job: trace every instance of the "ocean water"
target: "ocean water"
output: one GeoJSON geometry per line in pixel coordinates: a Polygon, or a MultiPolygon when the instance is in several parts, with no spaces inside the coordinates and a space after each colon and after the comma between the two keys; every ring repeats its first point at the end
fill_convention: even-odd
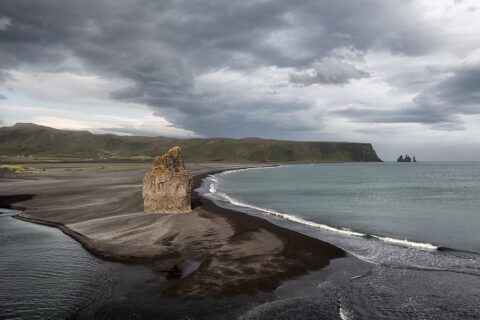
{"type": "MultiPolygon", "coordinates": [[[[371,265],[371,269],[362,276],[319,284],[330,298],[329,302],[338,304],[342,319],[480,319],[480,163],[360,163],[295,165],[224,172],[207,178],[199,191],[219,205],[262,217],[277,224],[335,244],[361,260],[371,265]]],[[[304,310],[308,310],[313,301],[318,301],[318,295],[305,302],[304,310]]],[[[257,317],[268,316],[259,308],[257,317]]]]}
{"type": "Polygon", "coordinates": [[[434,248],[439,247],[480,252],[480,161],[470,163],[420,163],[412,164],[400,163],[357,163],[310,165],[297,165],[255,170],[236,171],[217,176],[221,180],[212,185],[227,200],[260,209],[266,209],[265,213],[282,214],[287,218],[296,219],[302,223],[335,228],[346,233],[350,231],[381,238],[387,241],[403,241],[407,244],[434,248]]]}

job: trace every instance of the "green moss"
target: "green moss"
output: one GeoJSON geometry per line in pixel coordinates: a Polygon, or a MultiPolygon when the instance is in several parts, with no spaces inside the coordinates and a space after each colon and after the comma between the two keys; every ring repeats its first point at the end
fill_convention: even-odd
{"type": "Polygon", "coordinates": [[[0,168],[1,171],[5,171],[17,173],[32,173],[40,171],[37,169],[21,165],[1,165],[0,168]]]}

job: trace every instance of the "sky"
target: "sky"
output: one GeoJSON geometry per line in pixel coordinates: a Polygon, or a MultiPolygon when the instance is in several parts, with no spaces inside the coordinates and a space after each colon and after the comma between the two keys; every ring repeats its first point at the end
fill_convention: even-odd
{"type": "Polygon", "coordinates": [[[183,137],[256,137],[297,140],[371,142],[382,160],[395,160],[401,153],[415,155],[420,160],[480,160],[480,0],[303,0],[258,0],[254,1],[192,0],[0,0],[0,125],[9,126],[19,122],[30,122],[62,129],[87,130],[97,133],[183,137]]]}

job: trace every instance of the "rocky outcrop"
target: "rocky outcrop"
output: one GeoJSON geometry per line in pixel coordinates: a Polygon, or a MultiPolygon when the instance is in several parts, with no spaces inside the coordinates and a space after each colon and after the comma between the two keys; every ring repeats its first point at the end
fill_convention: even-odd
{"type": "Polygon", "coordinates": [[[166,154],[157,157],[150,171],[145,174],[143,182],[143,189],[142,193],[144,201],[144,211],[150,213],[162,213],[166,214],[173,213],[186,213],[191,211],[191,205],[190,198],[192,183],[192,177],[189,171],[185,170],[182,153],[180,147],[173,147],[166,154]]]}
{"type": "Polygon", "coordinates": [[[398,159],[397,158],[397,162],[413,162],[417,162],[415,156],[413,156],[413,161],[412,160],[412,159],[407,153],[404,158],[403,155],[400,155],[398,159]]]}

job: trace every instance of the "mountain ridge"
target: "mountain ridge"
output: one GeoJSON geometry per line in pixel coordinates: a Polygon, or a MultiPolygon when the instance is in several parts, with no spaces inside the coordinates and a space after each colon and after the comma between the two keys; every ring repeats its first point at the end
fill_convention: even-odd
{"type": "Polygon", "coordinates": [[[0,127],[0,156],[5,159],[18,158],[23,158],[35,160],[122,160],[147,160],[159,154],[163,154],[174,145],[179,145],[184,151],[186,161],[193,162],[306,162],[381,161],[370,143],[314,141],[296,141],[269,139],[250,137],[237,139],[216,137],[212,138],[192,138],[184,139],[167,137],[123,136],[112,134],[97,134],[86,131],[63,130],[30,123],[17,123],[10,127],[0,127]]]}

